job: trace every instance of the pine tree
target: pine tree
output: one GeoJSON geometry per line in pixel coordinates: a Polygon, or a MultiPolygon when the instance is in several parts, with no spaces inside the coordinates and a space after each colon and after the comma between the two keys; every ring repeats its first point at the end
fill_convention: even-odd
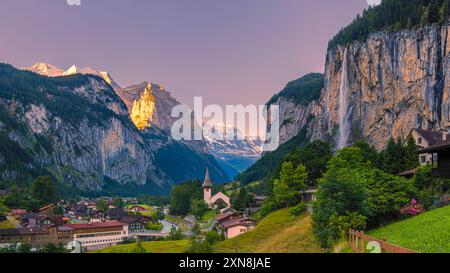
{"type": "Polygon", "coordinates": [[[419,166],[418,148],[414,139],[411,135],[407,138],[407,142],[405,148],[405,168],[409,170],[409,169],[413,169],[419,166]]]}

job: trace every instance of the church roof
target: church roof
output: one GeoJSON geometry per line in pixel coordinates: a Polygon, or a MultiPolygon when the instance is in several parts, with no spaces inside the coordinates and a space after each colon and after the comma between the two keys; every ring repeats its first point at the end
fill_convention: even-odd
{"type": "Polygon", "coordinates": [[[206,172],[206,173],[203,185],[201,186],[206,187],[212,187],[212,182],[209,175],[209,171],[207,167],[206,172]]]}

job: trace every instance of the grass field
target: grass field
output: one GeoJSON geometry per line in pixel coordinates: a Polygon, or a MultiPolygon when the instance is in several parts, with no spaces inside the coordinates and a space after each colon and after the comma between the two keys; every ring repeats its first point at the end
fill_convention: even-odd
{"type": "Polygon", "coordinates": [[[381,239],[385,239],[389,242],[400,246],[421,252],[428,253],[450,253],[450,206],[427,212],[413,218],[402,221],[368,232],[369,235],[381,239]]]}
{"type": "MultiPolygon", "coordinates": [[[[189,246],[189,240],[181,240],[179,241],[160,241],[142,242],[141,244],[145,250],[149,253],[182,253],[186,251],[189,246]]],[[[106,248],[101,250],[95,251],[92,253],[134,253],[136,248],[136,244],[125,244],[123,245],[118,245],[106,248]]]]}
{"type": "Polygon", "coordinates": [[[232,239],[227,240],[215,245],[214,252],[221,253],[235,253],[237,244],[237,253],[319,253],[324,251],[318,245],[311,230],[311,220],[309,215],[302,215],[297,217],[289,216],[288,209],[284,209],[275,212],[269,215],[262,220],[253,231],[241,235],[232,239]]]}
{"type": "MultiPolygon", "coordinates": [[[[137,204],[137,206],[140,206],[147,210],[143,212],[140,212],[140,214],[145,216],[149,216],[156,211],[154,207],[144,204],[137,204]]],[[[127,205],[126,208],[127,209],[131,208],[132,207],[136,205],[127,205]]]]}

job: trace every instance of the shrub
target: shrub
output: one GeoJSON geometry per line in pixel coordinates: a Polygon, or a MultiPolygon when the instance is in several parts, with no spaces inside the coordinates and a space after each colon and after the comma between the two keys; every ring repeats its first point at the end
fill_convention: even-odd
{"type": "Polygon", "coordinates": [[[289,209],[289,214],[295,216],[297,216],[301,214],[306,211],[306,203],[304,202],[302,202],[300,203],[294,207],[289,209]]]}
{"type": "Polygon", "coordinates": [[[417,200],[413,199],[412,199],[410,203],[401,208],[400,212],[401,212],[402,215],[407,216],[415,216],[425,211],[422,205],[417,202],[417,200]]]}
{"type": "Polygon", "coordinates": [[[161,230],[163,227],[161,223],[149,223],[151,224],[147,224],[146,227],[147,230],[161,230]]]}

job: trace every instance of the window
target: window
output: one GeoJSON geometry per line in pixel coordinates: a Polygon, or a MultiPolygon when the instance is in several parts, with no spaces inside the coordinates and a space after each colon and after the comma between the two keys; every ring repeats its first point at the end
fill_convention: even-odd
{"type": "Polygon", "coordinates": [[[419,143],[417,144],[422,144],[422,139],[420,136],[417,141],[419,143]]]}
{"type": "Polygon", "coordinates": [[[421,156],[421,163],[424,164],[426,163],[426,156],[421,156]]]}

